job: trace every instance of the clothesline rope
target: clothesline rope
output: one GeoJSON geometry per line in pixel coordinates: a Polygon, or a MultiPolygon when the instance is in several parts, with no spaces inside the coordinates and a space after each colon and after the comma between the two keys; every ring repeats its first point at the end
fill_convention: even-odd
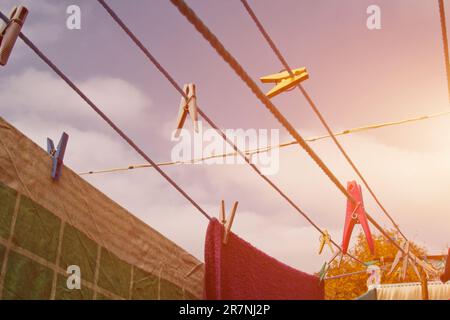
{"type": "MultiPolygon", "coordinates": [[[[154,166],[155,170],[161,175],[207,219],[210,220],[212,219],[186,192],[160,168],[156,166],[156,163],[141,149],[137,146],[135,142],[124,133],[111,119],[88,98],[66,75],[40,50],[22,33],[20,33],[20,37],[22,40],[32,51],[36,53],[41,60],[45,63],[81,97],[122,139],[123,139],[141,156],[151,165],[154,166]]],[[[0,17],[5,23],[9,23],[9,19],[0,11],[0,17]]]]}
{"type": "MultiPolygon", "coordinates": [[[[406,124],[435,118],[450,115],[450,111],[443,111],[445,112],[436,113],[397,121],[375,124],[344,130],[333,134],[335,136],[339,136],[387,127],[406,124]]],[[[158,166],[185,165],[192,164],[201,164],[203,161],[218,158],[231,157],[239,155],[235,152],[227,152],[229,153],[215,154],[199,158],[195,158],[183,161],[169,161],[157,163],[158,166]]],[[[146,164],[135,164],[125,167],[118,167],[114,168],[80,172],[79,175],[88,175],[104,173],[112,173],[144,168],[150,168],[153,166],[146,164]]],[[[289,141],[281,144],[248,150],[242,150],[245,154],[250,156],[256,154],[267,152],[279,148],[283,148],[297,144],[297,141],[289,141]]],[[[305,138],[305,141],[312,142],[330,138],[330,135],[323,135],[305,138]]]]}
{"type": "MultiPolygon", "coordinates": [[[[368,271],[366,270],[360,270],[362,271],[358,271],[347,273],[331,276],[325,277],[324,280],[331,280],[338,279],[346,277],[349,277],[366,273],[368,273],[368,271]]],[[[391,264],[388,264],[388,265],[380,267],[381,272],[382,271],[385,271],[388,267],[391,264]]]]}
{"type": "MultiPolygon", "coordinates": [[[[68,84],[73,90],[77,92],[82,99],[104,120],[138,153],[152,166],[175,188],[201,212],[206,218],[211,219],[211,217],[193,201],[181,187],[180,187],[157,166],[127,135],[123,132],[87,97],[81,92],[79,88],[46,57],[28,38],[21,34],[20,37],[44,62],[68,84]]],[[[276,107],[266,100],[261,96],[262,92],[253,86],[252,87],[251,78],[249,83],[245,76],[249,76],[245,74],[242,78],[257,96],[287,129],[296,140],[294,144],[300,144],[336,185],[351,200],[353,199],[339,182],[333,174],[322,161],[306,143],[279,111],[276,108],[276,107]]],[[[229,54],[228,58],[232,58],[237,65],[234,65],[241,68],[241,71],[245,72],[229,53],[225,49],[225,53],[229,54]]],[[[183,1],[170,0],[176,5],[181,3],[185,5],[183,1]]],[[[9,20],[0,12],[2,18],[6,23],[9,20]]],[[[222,45],[215,38],[220,45],[224,49],[222,45]]],[[[236,152],[240,151],[236,148],[235,147],[236,152]]],[[[103,0],[99,0],[99,2],[103,2],[103,0]]],[[[207,116],[201,115],[205,118],[207,116]]]]}
{"type": "MultiPolygon", "coordinates": [[[[407,240],[407,237],[404,235],[399,226],[383,205],[372,189],[363,175],[336,137],[322,114],[309,94],[303,86],[300,83],[296,86],[303,95],[314,112],[341,153],[357,175],[361,180],[377,204],[392,223],[398,232],[407,240]]],[[[262,24],[246,0],[240,0],[249,15],[262,35],[268,43],[273,52],[284,67],[289,73],[291,77],[294,77],[294,73],[279,49],[262,24]]]]}
{"type": "MultiPolygon", "coordinates": [[[[236,74],[249,88],[254,94],[298,143],[316,163],[341,192],[345,195],[347,199],[353,203],[356,203],[356,201],[321,159],[310,147],[299,133],[295,129],[291,124],[278,109],[260,89],[239,63],[223,45],[220,41],[209,29],[190,7],[182,0],[169,0],[179,11],[194,27],[203,37],[217,53],[231,68],[236,74]]],[[[405,251],[396,241],[392,240],[384,229],[367,213],[367,217],[374,227],[380,231],[388,240],[392,242],[394,246],[404,254],[410,256],[414,263],[418,263],[416,259],[411,253],[405,251]]]]}
{"type": "Polygon", "coordinates": [[[450,65],[449,50],[447,32],[446,20],[445,9],[444,0],[438,0],[439,11],[440,15],[440,20],[442,35],[443,46],[444,56],[445,70],[447,82],[448,94],[448,98],[450,102],[450,65]]]}
{"type": "MultiPolygon", "coordinates": [[[[269,178],[263,174],[256,165],[252,163],[248,156],[237,147],[235,143],[231,141],[219,127],[197,106],[197,110],[201,117],[213,128],[217,131],[223,140],[233,147],[235,153],[239,154],[252,169],[264,180],[284,199],[318,231],[319,233],[324,234],[324,232],[296,203],[269,178]]],[[[97,0],[105,9],[112,18],[125,32],[131,39],[156,67],[167,79],[178,92],[186,99],[188,99],[188,97],[170,74],[157,60],[132,32],[114,11],[111,7],[108,6],[104,0],[97,0]]],[[[351,254],[347,254],[349,257],[362,264],[364,263],[351,254]]],[[[342,251],[341,247],[335,241],[331,240],[331,241],[335,247],[342,251]]]]}

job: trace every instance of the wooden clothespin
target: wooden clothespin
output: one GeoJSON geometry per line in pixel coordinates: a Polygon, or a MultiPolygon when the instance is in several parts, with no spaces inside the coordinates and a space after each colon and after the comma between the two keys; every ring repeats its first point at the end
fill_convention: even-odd
{"type": "Polygon", "coordinates": [[[292,88],[301,82],[308,79],[309,75],[306,68],[299,68],[291,71],[294,75],[292,78],[288,71],[284,71],[266,76],[260,78],[261,82],[266,83],[276,83],[276,86],[269,91],[266,95],[269,99],[279,94],[292,88]]]}
{"type": "Polygon", "coordinates": [[[338,263],[337,267],[340,268],[342,260],[343,260],[343,254],[340,250],[338,258],[338,263]]]}
{"type": "Polygon", "coordinates": [[[319,254],[321,254],[326,243],[328,245],[332,253],[334,253],[334,250],[331,243],[331,238],[327,230],[324,230],[320,237],[320,243],[319,254]]]}
{"type": "Polygon", "coordinates": [[[53,180],[57,181],[60,178],[62,169],[64,156],[69,136],[64,132],[63,133],[59,142],[56,150],[53,142],[50,138],[47,138],[47,152],[51,155],[52,159],[52,170],[51,175],[53,180]]]}
{"type": "Polygon", "coordinates": [[[237,200],[233,206],[230,217],[228,221],[226,220],[225,209],[225,204],[223,200],[222,199],[221,204],[220,220],[223,225],[224,225],[225,229],[224,239],[223,240],[223,244],[227,244],[229,235],[234,219],[238,204],[237,200]]]}
{"type": "Polygon", "coordinates": [[[180,134],[185,122],[188,113],[193,123],[195,132],[198,132],[198,116],[196,96],[196,88],[195,84],[189,83],[191,84],[185,84],[183,88],[183,92],[185,93],[185,96],[182,96],[180,103],[179,110],[179,114],[177,120],[177,129],[174,137],[179,137],[180,134]]]}
{"type": "Polygon", "coordinates": [[[399,264],[402,259],[403,261],[402,270],[400,274],[400,278],[404,280],[406,278],[408,263],[412,265],[414,271],[419,280],[423,278],[416,265],[416,262],[422,269],[424,274],[428,277],[428,273],[435,274],[435,270],[429,265],[425,262],[417,258],[410,250],[410,243],[406,241],[402,244],[402,249],[405,253],[405,254],[399,249],[390,268],[389,274],[393,273],[399,264]]]}
{"type": "Polygon", "coordinates": [[[26,18],[28,14],[28,9],[22,5],[14,7],[9,16],[9,24],[2,24],[0,27],[0,65],[6,65],[16,41],[20,34],[22,26],[25,22],[26,18]]]}
{"type": "Polygon", "coordinates": [[[420,278],[421,284],[421,288],[422,300],[429,300],[428,280],[428,275],[424,268],[423,270],[422,268],[422,275],[420,278]]]}
{"type": "Polygon", "coordinates": [[[444,283],[450,281],[450,250],[449,248],[447,256],[446,261],[444,272],[440,277],[441,281],[444,283]]]}
{"type": "Polygon", "coordinates": [[[220,221],[225,227],[226,223],[225,206],[224,200],[222,200],[221,203],[220,220],[220,221]]]}
{"type": "Polygon", "coordinates": [[[410,243],[407,241],[404,248],[405,252],[403,261],[402,270],[401,276],[403,280],[406,278],[407,271],[408,267],[409,255],[410,247],[410,243]]]}
{"type": "Polygon", "coordinates": [[[411,263],[411,264],[416,275],[419,280],[421,279],[421,276],[419,271],[415,263],[411,263]]]}
{"type": "MultiPolygon", "coordinates": [[[[403,254],[401,250],[398,250],[395,257],[390,269],[390,272],[389,270],[388,275],[393,273],[397,267],[399,263],[403,256],[403,254]]],[[[402,249],[404,249],[406,243],[405,243],[401,245],[402,249]]]]}
{"type": "Polygon", "coordinates": [[[406,277],[406,274],[408,265],[409,255],[409,246],[410,246],[408,241],[406,241],[401,245],[403,252],[399,249],[398,251],[391,266],[391,268],[387,275],[392,274],[399,265],[401,260],[403,260],[403,264],[402,269],[400,276],[403,281],[406,277]]]}
{"type": "Polygon", "coordinates": [[[356,202],[357,203],[352,202],[349,198],[347,201],[346,217],[345,222],[343,237],[342,246],[343,253],[346,254],[348,249],[349,243],[353,229],[356,224],[361,224],[367,241],[370,252],[374,254],[375,250],[374,248],[374,244],[368,222],[366,212],[364,206],[361,188],[355,181],[352,181],[347,183],[347,190],[356,202]]]}
{"type": "Polygon", "coordinates": [[[428,278],[429,276],[429,274],[436,275],[437,275],[438,271],[432,266],[427,262],[423,260],[418,259],[413,253],[409,254],[412,256],[411,260],[419,265],[427,275],[428,278]]]}
{"type": "MultiPolygon", "coordinates": [[[[420,274],[419,269],[417,269],[417,267],[415,263],[411,263],[412,266],[415,273],[416,273],[417,279],[419,279],[420,280],[422,276],[420,274]]],[[[380,263],[383,268],[385,264],[384,257],[380,257],[380,263]]],[[[392,269],[392,264],[391,267],[392,269]]],[[[398,265],[398,262],[397,263],[398,265]]]]}

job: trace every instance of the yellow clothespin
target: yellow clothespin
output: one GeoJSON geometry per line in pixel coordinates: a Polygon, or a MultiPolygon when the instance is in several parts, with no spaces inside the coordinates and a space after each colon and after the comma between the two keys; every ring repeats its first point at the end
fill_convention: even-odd
{"type": "Polygon", "coordinates": [[[197,125],[198,117],[196,95],[196,89],[195,84],[190,83],[183,86],[183,91],[186,95],[181,98],[179,109],[179,114],[177,120],[177,129],[174,137],[179,137],[181,129],[182,129],[188,113],[193,123],[195,132],[198,132],[198,123],[197,125]]]}
{"type": "Polygon", "coordinates": [[[276,86],[269,91],[266,95],[267,97],[271,98],[283,92],[292,88],[301,82],[308,79],[309,75],[306,68],[299,68],[291,71],[294,75],[292,78],[288,71],[282,71],[282,72],[262,77],[259,79],[264,83],[276,83],[276,86]]]}
{"type": "Polygon", "coordinates": [[[238,203],[237,201],[234,203],[229,220],[227,222],[226,220],[225,209],[225,205],[223,200],[222,199],[221,205],[220,220],[222,224],[223,224],[225,228],[225,232],[223,242],[223,244],[227,244],[229,235],[234,219],[235,214],[237,209],[238,203]]]}
{"type": "Polygon", "coordinates": [[[26,18],[28,14],[28,9],[23,6],[15,6],[9,16],[9,20],[10,20],[8,24],[4,24],[0,26],[0,65],[6,65],[16,41],[19,36],[22,27],[25,22],[26,18]]]}
{"type": "Polygon", "coordinates": [[[329,247],[332,253],[334,253],[334,251],[331,242],[331,238],[327,230],[324,230],[322,235],[320,237],[320,245],[319,254],[321,254],[323,250],[325,244],[327,244],[329,247]]]}

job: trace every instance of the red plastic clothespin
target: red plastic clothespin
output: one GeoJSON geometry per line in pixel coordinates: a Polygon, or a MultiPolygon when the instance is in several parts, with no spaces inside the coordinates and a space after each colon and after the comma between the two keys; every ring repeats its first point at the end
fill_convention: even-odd
{"type": "Polygon", "coordinates": [[[371,254],[374,254],[374,244],[371,232],[368,223],[367,217],[364,206],[361,188],[355,181],[352,181],[347,183],[347,190],[356,202],[354,202],[349,199],[348,198],[347,203],[346,216],[344,229],[342,245],[342,250],[345,255],[347,252],[351,236],[355,224],[361,224],[362,227],[365,234],[366,238],[371,254]]]}

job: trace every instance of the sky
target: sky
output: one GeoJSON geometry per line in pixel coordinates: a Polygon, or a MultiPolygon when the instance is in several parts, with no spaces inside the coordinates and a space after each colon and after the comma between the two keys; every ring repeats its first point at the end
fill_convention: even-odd
{"type": "MultiPolygon", "coordinates": [[[[441,112],[449,108],[439,16],[437,1],[409,0],[320,0],[284,0],[280,1],[250,0],[250,4],[292,67],[306,67],[311,77],[302,83],[334,131],[370,124],[441,112]],[[368,6],[374,4],[381,8],[381,30],[369,30],[366,25],[368,6]]],[[[180,95],[145,57],[96,1],[21,0],[30,10],[23,32],[62,70],[156,162],[169,161],[174,143],[170,138],[176,124],[180,95]],[[68,30],[66,8],[74,3],[81,8],[81,30],[68,30]]],[[[424,245],[434,254],[444,253],[449,244],[450,224],[450,129],[448,116],[417,123],[349,135],[338,138],[384,205],[410,239],[424,245]]],[[[77,172],[138,164],[145,162],[23,43],[19,40],[7,66],[0,69],[0,115],[44,148],[48,137],[58,140],[63,130],[70,136],[64,163],[77,172]]],[[[198,102],[204,112],[222,129],[279,129],[282,142],[292,139],[243,83],[169,1],[107,0],[109,4],[180,85],[190,82],[196,83],[198,102]]],[[[258,176],[247,165],[182,165],[162,168],[212,216],[218,217],[221,199],[225,200],[228,213],[234,201],[240,201],[232,230],[258,248],[281,261],[307,272],[317,272],[330,253],[318,255],[319,234],[258,176]]],[[[153,169],[143,169],[120,173],[83,176],[86,180],[148,224],[202,260],[207,220],[153,169]]],[[[335,241],[341,243],[346,199],[298,145],[280,150],[280,170],[272,178],[318,225],[328,230],[335,241]]],[[[187,2],[255,80],[262,76],[278,72],[282,67],[238,0],[191,0],[187,2]]],[[[273,98],[275,104],[304,137],[325,134],[324,129],[301,94],[294,90],[273,98]]],[[[343,183],[356,179],[355,174],[331,140],[323,140],[310,145],[343,183]]],[[[390,224],[363,187],[366,208],[383,227],[390,228],[390,224]]],[[[7,14],[16,0],[0,0],[0,10],[7,14]]],[[[265,93],[272,86],[257,82],[265,93]]],[[[450,13],[450,4],[447,0],[446,9],[450,13]]]]}

